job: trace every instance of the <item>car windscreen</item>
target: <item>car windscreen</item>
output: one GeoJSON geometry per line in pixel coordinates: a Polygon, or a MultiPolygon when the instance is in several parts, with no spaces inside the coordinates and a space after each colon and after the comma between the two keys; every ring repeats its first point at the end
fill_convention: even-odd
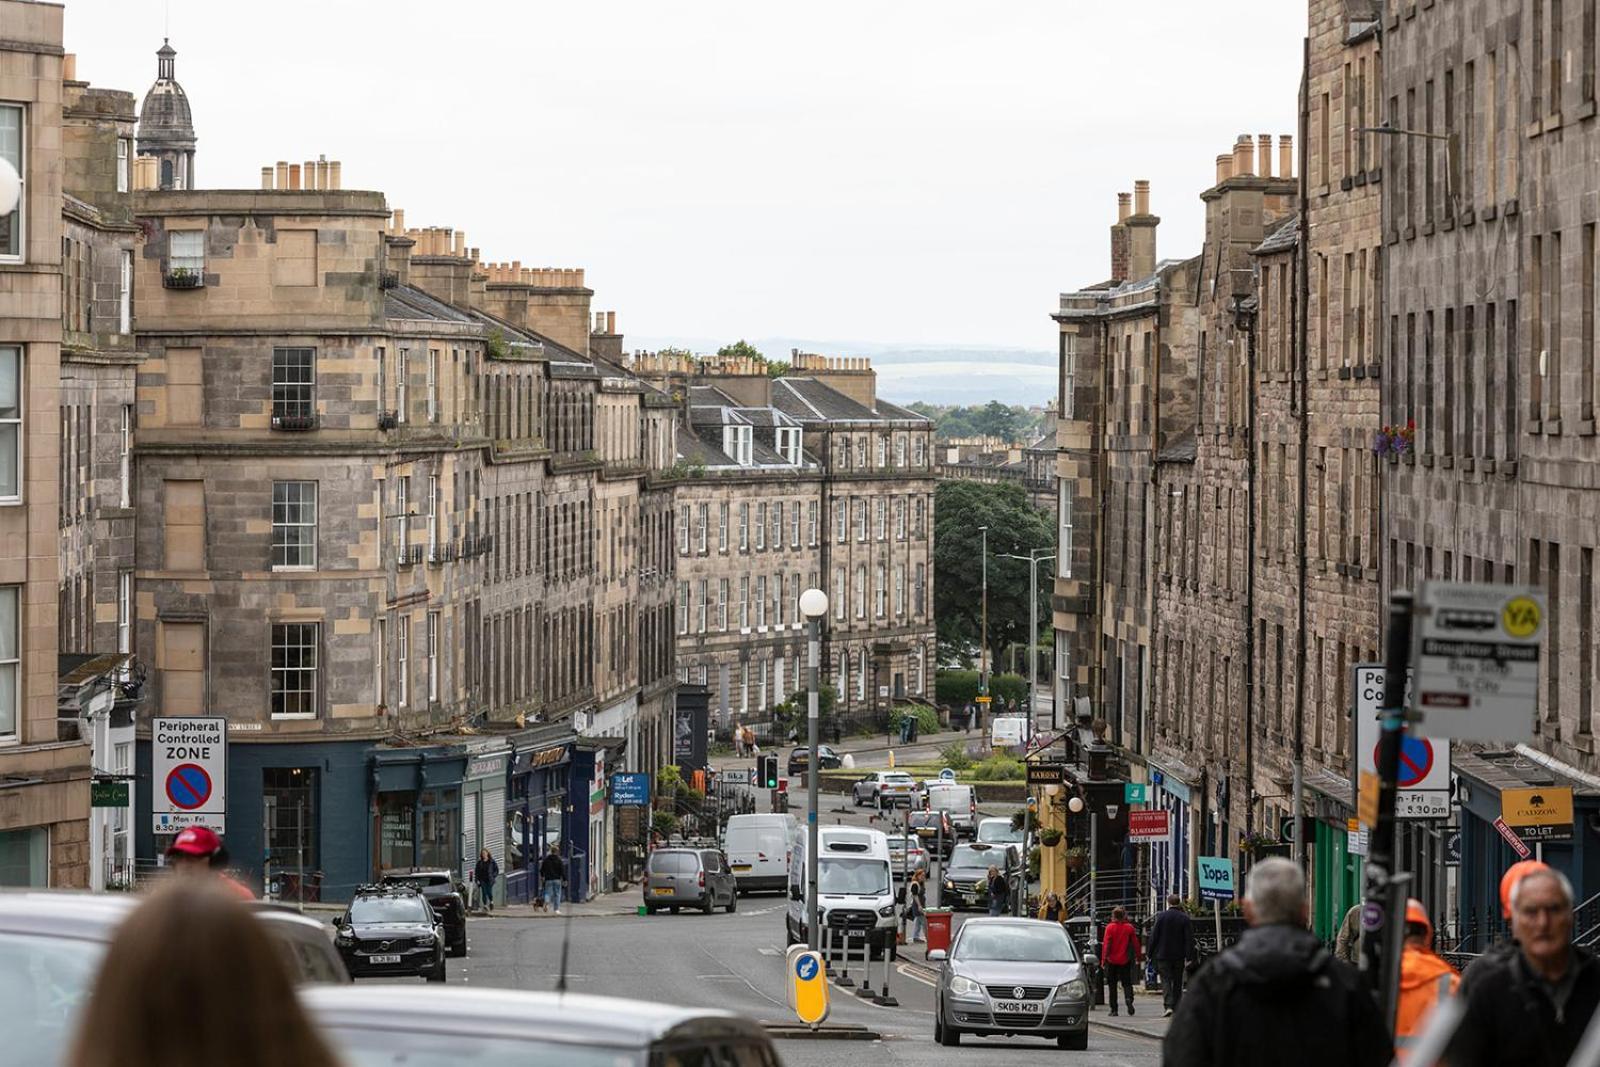
{"type": "Polygon", "coordinates": [[[384,878],[384,883],[410,886],[420,889],[435,887],[449,886],[451,882],[450,876],[442,873],[421,875],[389,875],[384,878]]]}
{"type": "Polygon", "coordinates": [[[879,895],[889,892],[889,866],[883,859],[823,857],[818,862],[818,891],[823,894],[879,895]]]}
{"type": "Polygon", "coordinates": [[[72,1038],[79,1013],[90,992],[92,983],[106,946],[102,942],[0,933],[0,1033],[4,1033],[5,1062],[21,1064],[54,1064],[62,1062],[72,1038]]]}
{"type": "Polygon", "coordinates": [[[979,825],[977,836],[977,840],[982,843],[1000,844],[1021,843],[1023,839],[1023,834],[1021,830],[1013,829],[1008,822],[991,822],[987,821],[979,825]]]}
{"type": "Polygon", "coordinates": [[[962,928],[953,958],[967,960],[1016,961],[1057,963],[1075,962],[1077,958],[1072,943],[1062,928],[1054,924],[1024,925],[1012,923],[991,925],[975,923],[962,928]]]}
{"type": "Polygon", "coordinates": [[[953,851],[949,863],[949,867],[987,867],[992,865],[1004,869],[1006,856],[1004,850],[993,848],[978,848],[968,844],[958,845],[953,851]]]}
{"type": "Polygon", "coordinates": [[[403,923],[423,923],[432,921],[432,913],[426,902],[419,897],[407,896],[403,897],[367,897],[354,899],[350,907],[350,922],[361,924],[403,923]]]}
{"type": "Polygon", "coordinates": [[[699,863],[695,854],[686,852],[658,852],[651,853],[648,869],[651,873],[664,874],[691,874],[699,870],[699,863]]]}
{"type": "Polygon", "coordinates": [[[884,776],[882,780],[884,784],[899,786],[910,786],[914,784],[914,781],[910,775],[901,774],[901,775],[890,774],[884,776]]]}
{"type": "Polygon", "coordinates": [[[588,1046],[537,1038],[489,1037],[466,1033],[409,1032],[399,1018],[394,1026],[381,1029],[335,1025],[323,1027],[348,1067],[454,1067],[465,1062],[477,1067],[641,1067],[646,1061],[643,1051],[602,1045],[588,1046]]]}

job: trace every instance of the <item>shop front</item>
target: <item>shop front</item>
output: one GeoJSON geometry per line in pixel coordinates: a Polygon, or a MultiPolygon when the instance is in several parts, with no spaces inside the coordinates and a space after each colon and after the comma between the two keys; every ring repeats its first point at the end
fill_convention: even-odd
{"type": "Polygon", "coordinates": [[[1159,762],[1153,757],[1149,762],[1150,805],[1168,811],[1169,833],[1167,841],[1154,843],[1151,847],[1152,886],[1155,899],[1160,904],[1172,892],[1188,900],[1191,896],[1194,843],[1191,835],[1199,820],[1194,817],[1193,806],[1200,775],[1177,760],[1165,758],[1159,762]]]}
{"type": "Polygon", "coordinates": [[[458,744],[413,748],[375,747],[370,755],[371,807],[371,869],[374,879],[389,870],[416,867],[460,871],[462,860],[462,795],[468,760],[465,749],[458,744]]]}
{"type": "MultiPolygon", "coordinates": [[[[512,748],[506,738],[497,738],[466,743],[467,768],[462,787],[462,849],[460,877],[464,885],[471,881],[482,849],[487,849],[503,875],[507,866],[505,821],[503,815],[506,808],[508,769],[512,748]]],[[[495,900],[504,900],[503,883],[494,887],[495,900]]]]}
{"type": "Polygon", "coordinates": [[[501,865],[504,882],[504,900],[524,904],[536,898],[540,892],[538,870],[540,859],[554,845],[563,857],[571,857],[565,825],[571,782],[573,753],[576,738],[571,729],[564,726],[531,731],[514,738],[510,756],[504,816],[505,858],[501,865]]]}

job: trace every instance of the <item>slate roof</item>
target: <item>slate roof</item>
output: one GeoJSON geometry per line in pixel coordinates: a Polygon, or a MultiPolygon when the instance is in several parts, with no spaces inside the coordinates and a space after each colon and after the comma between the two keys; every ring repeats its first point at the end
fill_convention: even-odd
{"type": "Polygon", "coordinates": [[[443,302],[412,286],[401,286],[384,291],[384,318],[415,320],[428,320],[470,324],[477,321],[472,315],[443,302]]]}
{"type": "Polygon", "coordinates": [[[1292,249],[1298,245],[1299,235],[1299,217],[1297,213],[1292,213],[1267,235],[1265,239],[1251,251],[1254,255],[1268,255],[1292,249]]]}
{"type": "Polygon", "coordinates": [[[1155,458],[1156,463],[1195,463],[1197,455],[1197,449],[1196,438],[1192,432],[1186,432],[1158,453],[1155,458]]]}
{"type": "Polygon", "coordinates": [[[878,410],[874,411],[818,380],[804,377],[784,377],[774,380],[773,406],[801,421],[829,420],[852,421],[873,421],[906,420],[928,422],[925,417],[885,401],[878,401],[878,410]]]}

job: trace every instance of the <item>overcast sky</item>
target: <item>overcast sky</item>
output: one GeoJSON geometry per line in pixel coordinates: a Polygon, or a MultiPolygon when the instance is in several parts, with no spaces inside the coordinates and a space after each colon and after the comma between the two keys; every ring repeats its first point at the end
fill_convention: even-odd
{"type": "MultiPolygon", "coordinates": [[[[411,224],[462,228],[487,259],[587,269],[596,309],[617,309],[622,332],[635,337],[769,337],[1053,348],[1055,293],[1103,279],[1116,192],[1150,178],[1163,258],[1198,252],[1202,214],[1198,197],[1236,133],[1293,133],[1306,4],[1292,0],[1018,0],[980,4],[927,0],[622,2],[272,0],[169,0],[177,76],[194,106],[200,185],[254,187],[265,162],[342,159],[345,187],[381,189],[411,224]]],[[[67,50],[78,54],[79,78],[142,95],[154,77],[168,0],[66,0],[67,50]]]]}

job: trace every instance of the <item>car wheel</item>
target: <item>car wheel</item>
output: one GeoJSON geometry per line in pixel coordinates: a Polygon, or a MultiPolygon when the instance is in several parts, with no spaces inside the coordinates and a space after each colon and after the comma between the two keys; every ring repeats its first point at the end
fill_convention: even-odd
{"type": "Polygon", "coordinates": [[[701,909],[704,915],[709,915],[713,913],[715,906],[715,897],[713,892],[708,889],[705,900],[702,902],[701,909]]]}
{"type": "Polygon", "coordinates": [[[461,958],[467,955],[468,948],[465,928],[463,928],[454,943],[450,944],[448,950],[448,955],[454,958],[461,958]]]}
{"type": "Polygon", "coordinates": [[[1059,1047],[1067,1050],[1084,1051],[1088,1049],[1088,1033],[1086,1029],[1082,1032],[1058,1036],[1057,1042],[1059,1047]]]}
{"type": "Polygon", "coordinates": [[[427,982],[444,983],[446,980],[446,964],[441,960],[436,968],[425,977],[427,982]]]}
{"type": "Polygon", "coordinates": [[[730,894],[726,909],[727,913],[732,914],[736,912],[738,899],[738,892],[730,894]]]}
{"type": "Polygon", "coordinates": [[[960,1042],[960,1031],[955,1027],[944,1022],[944,1013],[942,1005],[936,1007],[936,1039],[940,1045],[948,1047],[958,1046],[960,1042]]]}
{"type": "Polygon", "coordinates": [[[854,807],[861,807],[863,804],[859,792],[854,788],[852,788],[852,799],[854,807]]]}

